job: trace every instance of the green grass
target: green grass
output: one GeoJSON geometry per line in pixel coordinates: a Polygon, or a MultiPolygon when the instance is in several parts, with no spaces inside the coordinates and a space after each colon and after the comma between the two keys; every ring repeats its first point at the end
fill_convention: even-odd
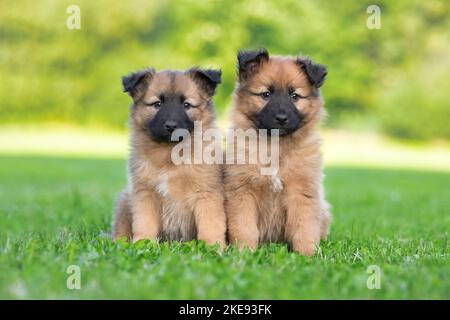
{"type": "Polygon", "coordinates": [[[450,225],[450,173],[335,167],[327,167],[326,185],[330,202],[334,205],[334,219],[330,239],[322,243],[321,249],[313,258],[306,258],[288,251],[285,245],[267,245],[254,252],[239,252],[232,248],[220,255],[212,248],[199,244],[156,244],[150,241],[135,244],[119,243],[113,244],[108,237],[114,198],[126,182],[125,160],[3,155],[0,159],[0,298],[146,298],[151,299],[210,298],[293,299],[316,298],[401,298],[450,298],[450,269],[448,232],[450,225]],[[382,271],[381,290],[369,290],[366,285],[367,277],[366,269],[370,265],[379,265],[382,271]],[[73,264],[81,267],[81,290],[70,290],[66,288],[67,267],[73,264]]]}

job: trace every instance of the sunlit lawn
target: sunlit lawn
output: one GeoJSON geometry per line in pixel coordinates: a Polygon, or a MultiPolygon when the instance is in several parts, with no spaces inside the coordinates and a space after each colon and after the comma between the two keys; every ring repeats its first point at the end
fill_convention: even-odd
{"type": "Polygon", "coordinates": [[[112,244],[108,235],[114,198],[126,182],[124,153],[105,152],[98,158],[89,153],[74,155],[26,153],[8,152],[4,149],[0,155],[0,273],[0,298],[254,298],[280,298],[293,299],[316,298],[450,298],[450,265],[448,231],[450,227],[450,174],[448,170],[434,167],[412,170],[366,167],[364,163],[357,166],[350,163],[328,164],[326,171],[326,185],[329,200],[333,204],[334,220],[330,239],[322,243],[322,248],[314,258],[304,258],[288,251],[285,245],[266,246],[253,253],[228,249],[220,256],[214,249],[192,243],[167,245],[143,242],[133,245],[124,243],[112,244]],[[70,290],[66,288],[67,267],[74,264],[81,267],[81,290],[70,290]],[[368,275],[366,271],[371,264],[381,267],[381,290],[369,290],[366,285],[368,275]]]}

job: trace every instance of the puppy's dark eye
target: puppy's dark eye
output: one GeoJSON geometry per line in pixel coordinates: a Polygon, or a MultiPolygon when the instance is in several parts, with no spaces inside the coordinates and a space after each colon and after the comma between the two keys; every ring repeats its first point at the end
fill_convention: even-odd
{"type": "Polygon", "coordinates": [[[267,92],[264,92],[260,94],[263,99],[268,100],[271,98],[271,92],[269,91],[265,91],[267,92]]]}
{"type": "Polygon", "coordinates": [[[193,106],[188,102],[184,102],[183,106],[184,106],[185,109],[188,109],[193,106]]]}
{"type": "Polygon", "coordinates": [[[160,108],[161,106],[161,101],[157,101],[152,104],[155,108],[160,108]]]}
{"type": "Polygon", "coordinates": [[[155,102],[150,103],[144,102],[145,107],[146,106],[158,108],[161,107],[161,101],[157,101],[155,102]]]}
{"type": "Polygon", "coordinates": [[[295,102],[302,98],[306,98],[305,97],[298,94],[294,92],[295,93],[291,93],[291,99],[295,102]]]}

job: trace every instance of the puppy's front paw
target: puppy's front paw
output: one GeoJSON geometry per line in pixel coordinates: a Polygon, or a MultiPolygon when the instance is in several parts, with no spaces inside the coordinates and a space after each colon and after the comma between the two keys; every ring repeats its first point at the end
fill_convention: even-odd
{"type": "Polygon", "coordinates": [[[134,236],[133,234],[132,242],[135,243],[141,240],[156,240],[156,237],[150,235],[140,234],[135,234],[134,236]]]}
{"type": "Polygon", "coordinates": [[[247,249],[251,251],[255,251],[258,247],[258,243],[255,241],[247,241],[239,240],[241,241],[237,241],[233,242],[237,247],[240,251],[245,251],[243,250],[247,249]]]}
{"type": "Polygon", "coordinates": [[[226,246],[225,239],[198,239],[200,240],[204,240],[207,245],[213,246],[219,244],[221,252],[222,251],[223,251],[226,246]]]}
{"type": "Polygon", "coordinates": [[[292,241],[292,246],[293,250],[304,256],[313,256],[315,253],[319,245],[319,243],[315,241],[300,240],[296,239],[292,241]]]}

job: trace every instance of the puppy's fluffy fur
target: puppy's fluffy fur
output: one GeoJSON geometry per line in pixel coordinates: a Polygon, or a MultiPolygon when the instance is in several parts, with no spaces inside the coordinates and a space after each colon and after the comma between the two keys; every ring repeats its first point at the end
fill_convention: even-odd
{"type": "Polygon", "coordinates": [[[228,222],[228,238],[233,243],[254,249],[260,244],[266,242],[288,242],[292,249],[304,255],[313,255],[321,239],[327,236],[331,217],[329,206],[324,197],[322,163],[320,148],[320,138],[316,128],[325,114],[319,88],[324,82],[327,72],[326,68],[303,57],[270,57],[266,49],[256,51],[247,51],[238,53],[239,82],[235,91],[232,119],[234,129],[280,129],[280,162],[278,172],[272,176],[260,175],[260,164],[234,164],[225,166],[225,206],[228,222]],[[281,113],[287,114],[288,121],[282,125],[275,125],[275,118],[281,113]]]}
{"type": "Polygon", "coordinates": [[[214,127],[214,113],[212,101],[216,86],[220,83],[220,71],[193,69],[185,71],[168,71],[156,72],[152,68],[128,75],[123,78],[124,91],[128,92],[133,99],[130,115],[131,141],[131,154],[128,167],[129,179],[128,187],[122,192],[117,201],[113,231],[113,238],[126,237],[135,241],[142,239],[155,239],[185,241],[196,239],[204,240],[209,244],[219,243],[222,247],[225,242],[226,220],[223,204],[222,174],[220,165],[184,164],[175,165],[171,159],[171,153],[174,143],[170,141],[170,126],[192,130],[194,121],[201,121],[203,130],[214,127]]]}

